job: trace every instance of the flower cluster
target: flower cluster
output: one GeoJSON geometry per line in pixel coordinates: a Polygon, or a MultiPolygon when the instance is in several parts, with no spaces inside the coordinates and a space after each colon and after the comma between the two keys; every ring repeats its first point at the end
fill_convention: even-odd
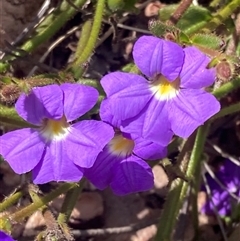
{"type": "Polygon", "coordinates": [[[207,182],[211,191],[211,199],[206,202],[202,209],[202,212],[208,215],[214,215],[216,211],[221,216],[226,216],[230,215],[236,206],[240,201],[240,167],[235,164],[230,160],[226,159],[220,166],[215,174],[215,180],[209,175],[211,174],[206,174],[207,182]]]}
{"type": "Polygon", "coordinates": [[[0,230],[0,240],[3,241],[14,241],[9,235],[4,232],[0,230]]]}
{"type": "Polygon", "coordinates": [[[153,184],[153,175],[151,169],[145,160],[153,160],[165,157],[167,153],[166,148],[174,134],[184,138],[188,137],[198,126],[203,124],[206,120],[219,111],[220,105],[213,95],[202,89],[213,84],[215,77],[215,70],[207,67],[210,60],[207,56],[194,47],[183,48],[175,43],[150,36],[143,36],[136,42],[133,52],[134,62],[142,73],[141,75],[119,72],[110,73],[102,78],[101,84],[107,95],[100,108],[101,121],[89,120],[77,121],[77,119],[85,114],[97,103],[98,93],[94,88],[78,84],[72,84],[52,85],[33,88],[29,94],[22,94],[15,104],[16,110],[21,117],[36,127],[12,131],[0,137],[0,153],[16,173],[22,174],[32,171],[33,182],[38,184],[53,181],[79,181],[84,175],[101,190],[110,186],[115,193],[121,195],[150,189],[153,184]]]}
{"type": "Polygon", "coordinates": [[[160,144],[168,144],[173,134],[177,135],[184,138],[189,137],[195,129],[220,110],[220,105],[214,96],[206,92],[203,88],[212,85],[215,79],[215,70],[206,68],[210,59],[204,54],[194,47],[186,47],[184,49],[175,43],[150,36],[143,36],[138,40],[134,46],[133,53],[134,62],[140,70],[146,77],[134,74],[117,72],[112,73],[102,78],[101,83],[107,95],[107,101],[110,109],[116,119],[121,121],[123,131],[129,131],[149,140],[154,141],[160,144]]]}

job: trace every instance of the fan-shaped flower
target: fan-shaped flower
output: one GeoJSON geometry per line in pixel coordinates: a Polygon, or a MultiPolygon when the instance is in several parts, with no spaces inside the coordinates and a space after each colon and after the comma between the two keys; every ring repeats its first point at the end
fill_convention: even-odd
{"type": "Polygon", "coordinates": [[[72,124],[70,123],[84,114],[94,106],[98,98],[98,93],[94,88],[78,84],[66,84],[59,85],[52,85],[34,88],[28,95],[22,94],[17,101],[15,107],[19,115],[28,122],[36,126],[36,128],[27,128],[14,131],[7,133],[0,137],[0,153],[16,173],[20,174],[32,171],[34,183],[45,183],[51,181],[79,181],[83,175],[80,167],[85,168],[91,167],[98,155],[113,136],[114,132],[111,126],[100,121],[88,120],[72,124]]]}
{"type": "Polygon", "coordinates": [[[165,157],[167,152],[166,147],[160,145],[144,139],[134,134],[122,132],[119,129],[119,123],[112,115],[108,107],[108,105],[105,100],[101,106],[100,114],[102,119],[112,125],[115,129],[115,135],[99,155],[92,168],[85,169],[84,174],[97,188],[102,189],[110,186],[115,194],[120,195],[125,195],[131,193],[149,190],[153,185],[153,175],[150,167],[145,160],[156,160],[165,157]]]}
{"type": "Polygon", "coordinates": [[[134,62],[146,78],[140,75],[128,73],[116,72],[111,73],[103,77],[101,83],[107,95],[108,103],[114,116],[118,119],[122,121],[122,130],[127,132],[136,133],[150,140],[155,141],[161,144],[167,144],[174,133],[179,136],[185,138],[189,136],[198,126],[202,124],[213,115],[219,111],[220,105],[214,96],[207,92],[202,88],[212,85],[215,79],[215,70],[207,68],[210,59],[198,49],[194,47],[189,47],[183,48],[175,43],[157,38],[152,36],[143,36],[134,44],[133,54],[134,62]]]}

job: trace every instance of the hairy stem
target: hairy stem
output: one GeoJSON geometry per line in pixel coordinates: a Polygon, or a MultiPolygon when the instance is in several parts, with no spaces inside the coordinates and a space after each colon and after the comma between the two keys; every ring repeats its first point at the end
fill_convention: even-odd
{"type": "Polygon", "coordinates": [[[217,119],[225,116],[231,114],[238,112],[240,112],[240,104],[238,101],[238,103],[231,105],[220,110],[220,112],[219,112],[210,119],[210,121],[213,121],[217,119]]]}
{"type": "Polygon", "coordinates": [[[97,2],[96,9],[95,13],[92,28],[89,37],[88,41],[83,51],[76,61],[74,65],[76,66],[80,66],[86,62],[92,53],[96,44],[100,30],[103,16],[104,12],[105,2],[105,0],[98,0],[97,2]]]}
{"type": "Polygon", "coordinates": [[[231,16],[231,15],[240,5],[240,0],[233,0],[223,8],[218,11],[210,21],[206,24],[203,30],[204,31],[208,33],[213,31],[224,22],[227,18],[231,16]]]}
{"type": "Polygon", "coordinates": [[[69,219],[73,209],[77,201],[79,196],[82,191],[84,182],[84,179],[82,179],[79,184],[79,185],[68,191],[66,195],[59,214],[57,220],[60,225],[63,224],[67,223],[69,219]]]}
{"type": "Polygon", "coordinates": [[[7,107],[3,105],[0,105],[0,123],[2,123],[4,125],[5,122],[7,125],[11,124],[10,125],[18,127],[34,127],[34,126],[30,124],[25,121],[19,116],[14,108],[7,107]]]}
{"type": "Polygon", "coordinates": [[[219,88],[213,91],[212,93],[215,97],[220,98],[224,97],[224,96],[240,87],[240,78],[235,78],[237,79],[232,80],[229,82],[223,85],[219,88]]]}
{"type": "Polygon", "coordinates": [[[87,45],[91,32],[92,24],[92,20],[88,20],[83,24],[80,38],[78,43],[77,48],[75,55],[75,59],[72,65],[71,70],[73,73],[75,78],[78,79],[82,74],[83,70],[82,66],[79,66],[76,62],[81,55],[84,50],[84,49],[87,45]]]}
{"type": "Polygon", "coordinates": [[[8,197],[1,203],[0,204],[0,212],[4,211],[6,209],[14,204],[23,196],[23,192],[21,191],[19,191],[17,192],[12,195],[8,197]]]}
{"type": "MultiPolygon", "coordinates": [[[[174,229],[179,211],[182,206],[183,202],[186,197],[187,190],[189,186],[189,182],[185,182],[182,180],[175,180],[172,184],[168,197],[163,210],[158,228],[157,234],[154,241],[167,241],[171,240],[171,236],[174,229]]],[[[200,172],[201,166],[200,158],[203,151],[204,146],[208,131],[210,125],[206,124],[198,129],[196,137],[194,143],[192,152],[189,160],[184,160],[186,161],[185,165],[187,165],[185,174],[187,179],[194,181],[194,175],[199,172],[200,172]]],[[[189,153],[191,149],[191,141],[189,144],[188,140],[185,144],[186,148],[183,148],[182,153],[185,152],[183,159],[188,159],[189,153]]]]}
{"type": "Polygon", "coordinates": [[[56,189],[51,192],[45,196],[41,198],[40,198],[33,203],[22,209],[10,215],[9,219],[15,221],[15,222],[19,222],[20,220],[29,216],[43,206],[47,204],[54,199],[60,195],[67,192],[68,191],[73,188],[78,184],[74,183],[65,183],[61,185],[56,189]]]}

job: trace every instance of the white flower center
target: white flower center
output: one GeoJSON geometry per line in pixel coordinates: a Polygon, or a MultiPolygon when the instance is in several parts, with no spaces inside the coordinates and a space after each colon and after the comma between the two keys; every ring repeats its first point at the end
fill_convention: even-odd
{"type": "Polygon", "coordinates": [[[176,97],[179,91],[180,86],[180,79],[178,78],[172,82],[168,81],[163,75],[157,76],[157,79],[152,83],[150,88],[151,90],[154,94],[155,98],[156,98],[161,101],[166,100],[172,99],[172,98],[176,97]]]}
{"type": "Polygon", "coordinates": [[[127,156],[131,155],[135,145],[133,140],[125,138],[122,134],[115,134],[114,138],[109,142],[108,146],[111,153],[118,156],[127,156]]]}
{"type": "Polygon", "coordinates": [[[44,120],[43,124],[43,128],[41,129],[41,133],[44,138],[48,140],[52,140],[57,141],[64,139],[68,134],[70,130],[70,125],[68,124],[66,119],[64,115],[60,120],[56,120],[48,119],[44,120]]]}

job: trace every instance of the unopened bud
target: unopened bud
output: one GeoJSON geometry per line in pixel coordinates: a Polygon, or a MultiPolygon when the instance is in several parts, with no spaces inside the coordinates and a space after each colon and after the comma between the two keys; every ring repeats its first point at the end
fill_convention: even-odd
{"type": "Polygon", "coordinates": [[[231,64],[227,61],[223,61],[219,62],[216,66],[216,70],[218,79],[222,81],[224,83],[228,82],[232,78],[234,71],[234,65],[231,64]]]}
{"type": "Polygon", "coordinates": [[[168,32],[170,33],[166,33],[164,36],[165,40],[172,41],[172,42],[176,42],[176,37],[174,33],[168,32]]]}

